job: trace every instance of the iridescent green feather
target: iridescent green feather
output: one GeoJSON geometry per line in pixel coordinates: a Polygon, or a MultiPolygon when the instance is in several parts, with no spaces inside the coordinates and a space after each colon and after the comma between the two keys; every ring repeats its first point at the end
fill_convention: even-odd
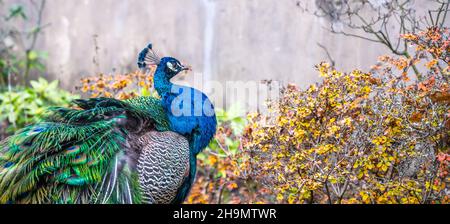
{"type": "Polygon", "coordinates": [[[125,166],[119,174],[112,175],[118,156],[122,153],[126,144],[129,131],[127,125],[130,121],[147,124],[151,123],[156,130],[164,131],[169,129],[168,121],[158,99],[147,97],[141,97],[124,101],[106,98],[100,98],[74,101],[82,109],[60,108],[52,108],[44,122],[26,127],[0,143],[0,203],[120,203],[129,196],[128,191],[132,192],[132,203],[140,203],[137,181],[137,175],[125,166]],[[116,184],[110,189],[103,187],[107,177],[115,177],[116,184]]]}

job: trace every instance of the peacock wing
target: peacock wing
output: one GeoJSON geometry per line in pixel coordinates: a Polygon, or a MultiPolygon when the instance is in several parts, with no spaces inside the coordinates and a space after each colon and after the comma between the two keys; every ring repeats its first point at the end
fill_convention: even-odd
{"type": "Polygon", "coordinates": [[[40,123],[26,127],[0,143],[0,203],[139,203],[142,199],[139,189],[139,176],[135,169],[134,149],[130,140],[131,136],[135,137],[152,130],[164,131],[168,130],[168,124],[158,100],[153,98],[143,97],[126,101],[122,101],[106,98],[98,98],[86,100],[78,100],[74,103],[80,108],[52,108],[50,114],[40,123]]]}

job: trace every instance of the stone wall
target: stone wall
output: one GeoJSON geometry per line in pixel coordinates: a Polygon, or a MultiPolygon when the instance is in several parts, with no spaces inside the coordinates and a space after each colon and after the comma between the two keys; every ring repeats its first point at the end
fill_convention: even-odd
{"type": "MultiPolygon", "coordinates": [[[[48,78],[59,79],[65,88],[72,89],[77,80],[81,77],[99,72],[123,72],[135,69],[136,54],[151,40],[160,55],[171,55],[193,66],[194,72],[202,72],[204,80],[213,80],[223,83],[227,81],[251,81],[270,79],[286,82],[294,82],[303,87],[319,80],[313,66],[328,57],[325,52],[317,43],[325,45],[337,62],[338,69],[349,70],[355,68],[368,69],[376,60],[377,56],[387,53],[380,45],[363,40],[332,34],[326,29],[328,22],[325,18],[319,18],[298,8],[295,0],[128,0],[47,0],[43,22],[51,24],[44,31],[38,42],[38,48],[47,51],[49,55],[47,62],[48,78]],[[96,54],[94,42],[95,35],[99,49],[96,54]],[[99,64],[93,63],[94,56],[99,64]]],[[[18,2],[29,5],[29,0],[5,0],[6,7],[18,2]]],[[[425,5],[427,1],[423,0],[416,3],[418,8],[425,5]]],[[[314,6],[314,1],[306,1],[310,6],[314,6]]],[[[185,82],[192,82],[187,77],[185,82]]]]}

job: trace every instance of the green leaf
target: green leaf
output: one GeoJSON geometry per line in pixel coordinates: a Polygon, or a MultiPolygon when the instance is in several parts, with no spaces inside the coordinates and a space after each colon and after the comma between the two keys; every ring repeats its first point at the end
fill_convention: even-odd
{"type": "Polygon", "coordinates": [[[142,88],[141,91],[141,95],[144,96],[151,96],[151,92],[146,88],[142,88]]]}
{"type": "Polygon", "coordinates": [[[197,156],[197,159],[202,160],[202,161],[206,159],[207,158],[205,154],[202,152],[203,153],[199,153],[197,156]]]}
{"type": "Polygon", "coordinates": [[[30,84],[32,87],[32,88],[36,89],[41,85],[36,81],[32,80],[31,79],[30,84]]]}
{"type": "Polygon", "coordinates": [[[220,150],[220,148],[216,140],[212,140],[208,146],[209,149],[213,151],[218,151],[219,148],[220,150]]]}
{"type": "Polygon", "coordinates": [[[15,123],[17,118],[17,115],[14,113],[9,113],[8,117],[8,121],[11,123],[15,123]]]}
{"type": "Polygon", "coordinates": [[[21,18],[26,20],[27,18],[26,14],[25,14],[23,6],[19,5],[14,5],[16,6],[12,6],[9,10],[9,14],[7,18],[6,19],[7,21],[13,18],[21,17],[21,18]]]}
{"type": "Polygon", "coordinates": [[[41,27],[35,27],[29,32],[28,37],[30,37],[35,34],[40,32],[41,31],[41,27]]]}
{"type": "Polygon", "coordinates": [[[52,81],[48,86],[48,89],[51,90],[56,90],[59,84],[59,81],[57,80],[52,81]]]}
{"type": "Polygon", "coordinates": [[[35,51],[30,51],[28,54],[28,59],[32,61],[37,59],[39,56],[37,52],[35,51]]]}

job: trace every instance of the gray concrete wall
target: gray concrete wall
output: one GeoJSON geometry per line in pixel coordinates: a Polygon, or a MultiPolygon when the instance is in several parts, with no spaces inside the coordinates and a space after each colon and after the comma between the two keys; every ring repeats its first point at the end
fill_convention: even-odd
{"type": "MultiPolygon", "coordinates": [[[[294,82],[303,87],[320,79],[314,69],[314,65],[327,58],[326,53],[316,43],[320,43],[328,47],[332,56],[336,59],[338,68],[348,70],[355,68],[367,69],[375,62],[377,57],[388,52],[379,45],[364,40],[335,35],[324,29],[328,23],[325,18],[319,18],[297,8],[295,0],[129,0],[48,0],[42,22],[51,24],[44,31],[38,42],[38,48],[47,51],[49,55],[47,65],[49,78],[59,79],[65,88],[72,89],[77,80],[81,77],[99,72],[107,73],[115,71],[122,72],[135,69],[135,62],[138,51],[151,40],[160,55],[170,55],[190,64],[196,72],[203,72],[206,80],[215,80],[222,82],[233,80],[251,80],[272,79],[287,82],[294,82]],[[97,36],[99,50],[96,56],[93,35],[97,36]],[[93,63],[94,56],[99,61],[99,67],[93,63]]],[[[15,2],[29,4],[27,0],[7,0],[5,5],[10,5],[15,2]]],[[[416,3],[418,7],[425,6],[427,1],[423,0],[416,3]]],[[[313,1],[304,1],[307,5],[314,6],[313,1]]]]}

